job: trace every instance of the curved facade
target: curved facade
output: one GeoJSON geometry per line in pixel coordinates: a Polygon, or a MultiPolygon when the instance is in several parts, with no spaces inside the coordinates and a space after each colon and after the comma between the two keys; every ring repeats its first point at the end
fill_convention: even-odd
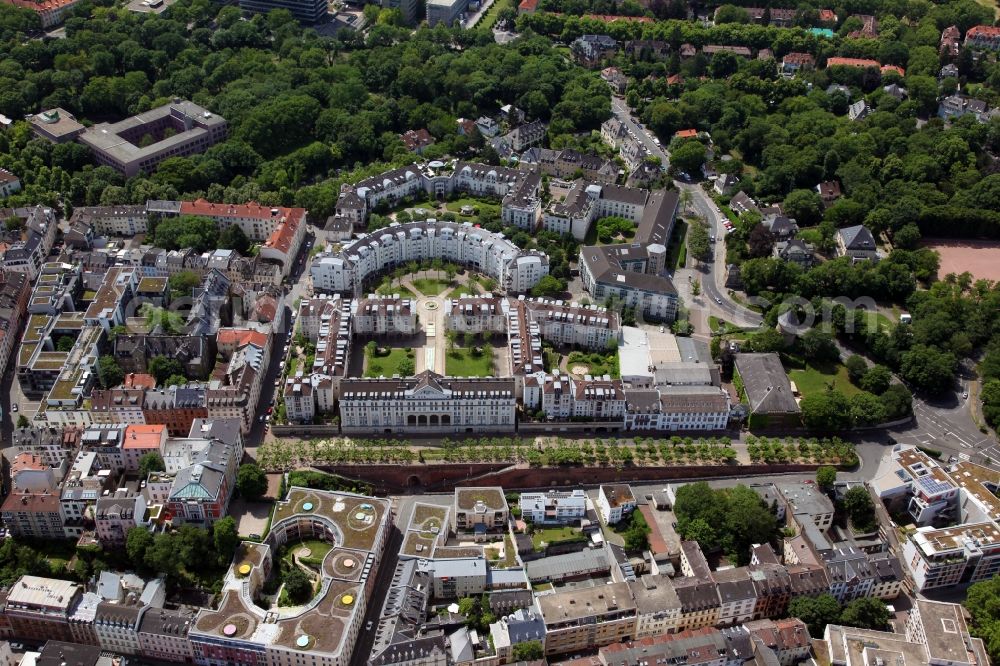
{"type": "Polygon", "coordinates": [[[199,613],[188,634],[195,663],[201,666],[346,666],[349,662],[363,621],[391,524],[390,506],[386,500],[367,496],[294,487],[289,490],[288,498],[275,506],[274,519],[265,544],[243,542],[225,579],[221,601],[216,609],[204,609],[199,613]],[[332,545],[315,572],[320,588],[308,603],[299,607],[263,609],[254,602],[272,569],[272,559],[279,546],[300,539],[319,539],[332,545]]]}
{"type": "Polygon", "coordinates": [[[360,294],[373,278],[412,261],[438,259],[463,265],[494,278],[506,291],[523,292],[532,288],[549,270],[548,258],[544,253],[521,250],[501,234],[495,234],[467,223],[453,223],[431,219],[424,221],[390,225],[349,243],[338,252],[321,254],[314,258],[310,270],[314,288],[319,290],[360,294]]]}

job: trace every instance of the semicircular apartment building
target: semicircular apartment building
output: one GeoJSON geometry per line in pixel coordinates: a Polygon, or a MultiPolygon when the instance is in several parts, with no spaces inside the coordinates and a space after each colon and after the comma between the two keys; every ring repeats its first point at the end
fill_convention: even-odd
{"type": "Polygon", "coordinates": [[[319,255],[313,261],[311,271],[314,287],[319,290],[360,294],[371,279],[409,262],[436,259],[462,264],[492,277],[507,291],[522,292],[529,290],[549,271],[548,257],[543,253],[521,250],[501,234],[495,234],[467,223],[453,223],[430,219],[425,221],[399,224],[375,231],[346,245],[338,252],[319,255]]]}

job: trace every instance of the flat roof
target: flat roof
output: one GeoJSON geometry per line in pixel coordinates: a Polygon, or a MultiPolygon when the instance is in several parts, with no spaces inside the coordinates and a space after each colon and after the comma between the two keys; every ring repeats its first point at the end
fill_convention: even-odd
{"type": "Polygon", "coordinates": [[[455,489],[455,503],[458,508],[462,510],[473,510],[480,501],[489,509],[497,511],[503,510],[507,510],[507,503],[504,494],[503,489],[499,487],[461,487],[455,489]]]}
{"type": "Polygon", "coordinates": [[[627,583],[621,582],[581,589],[575,589],[537,597],[537,602],[546,626],[607,614],[635,611],[636,606],[627,583]]]}
{"type": "Polygon", "coordinates": [[[579,552],[552,556],[530,561],[525,564],[527,575],[530,580],[539,581],[569,577],[597,571],[610,571],[611,564],[604,549],[587,549],[579,552]]]}
{"type": "Polygon", "coordinates": [[[834,507],[832,501],[813,484],[797,483],[781,483],[777,487],[790,506],[790,511],[794,514],[804,513],[810,516],[820,516],[834,513],[834,507]]]}
{"type": "Polygon", "coordinates": [[[7,604],[34,607],[40,607],[68,609],[75,596],[81,589],[78,584],[62,580],[28,575],[24,575],[8,589],[7,604]]]}

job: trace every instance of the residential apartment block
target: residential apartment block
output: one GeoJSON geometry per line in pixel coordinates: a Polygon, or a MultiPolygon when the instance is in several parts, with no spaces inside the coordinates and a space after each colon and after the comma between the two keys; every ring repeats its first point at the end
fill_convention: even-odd
{"type": "Polygon", "coordinates": [[[371,336],[411,335],[415,333],[417,317],[415,302],[407,298],[400,298],[390,295],[369,294],[366,298],[358,299],[352,303],[352,326],[356,334],[371,336]]]}
{"type": "Polygon", "coordinates": [[[577,489],[572,491],[553,491],[534,493],[521,493],[518,504],[521,510],[523,518],[537,525],[550,524],[566,524],[578,521],[586,516],[587,504],[586,496],[583,490],[577,489]]]}
{"type": "Polygon", "coordinates": [[[626,409],[624,423],[626,430],[683,431],[688,430],[724,430],[728,424],[732,408],[729,394],[720,387],[710,386],[663,386],[655,389],[625,390],[626,409]]]}
{"type": "Polygon", "coordinates": [[[613,583],[580,590],[558,592],[554,594],[538,597],[536,601],[545,627],[545,655],[549,656],[582,651],[630,640],[634,636],[636,621],[636,606],[627,583],[613,583]]]}
{"type": "Polygon", "coordinates": [[[603,521],[609,525],[616,524],[629,515],[637,506],[635,497],[630,487],[626,485],[616,484],[600,485],[597,503],[598,511],[603,521]]]}
{"type": "Polygon", "coordinates": [[[503,490],[499,487],[461,487],[455,489],[451,513],[452,529],[456,532],[469,532],[473,533],[490,532],[501,532],[506,530],[509,517],[509,510],[503,490]]]}
{"type": "Polygon", "coordinates": [[[316,290],[360,295],[373,278],[394,266],[434,258],[469,266],[496,279],[506,291],[526,292],[548,273],[548,259],[544,254],[521,250],[504,237],[473,226],[469,223],[453,223],[428,220],[403,224],[394,223],[389,227],[343,245],[339,252],[321,253],[313,259],[310,270],[316,290]]]}
{"type": "Polygon", "coordinates": [[[586,246],[580,249],[580,275],[584,286],[594,299],[600,302],[613,298],[624,305],[635,309],[648,319],[670,321],[676,316],[677,292],[670,280],[661,275],[665,265],[666,248],[670,241],[678,204],[676,190],[651,193],[640,210],[636,209],[638,224],[633,244],[623,245],[586,246]]]}

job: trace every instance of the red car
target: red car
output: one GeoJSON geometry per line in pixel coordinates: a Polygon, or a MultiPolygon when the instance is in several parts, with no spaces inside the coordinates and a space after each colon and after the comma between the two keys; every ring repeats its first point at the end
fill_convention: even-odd
{"type": "Polygon", "coordinates": [[[273,408],[269,406],[266,412],[268,415],[272,414],[273,408]]]}

